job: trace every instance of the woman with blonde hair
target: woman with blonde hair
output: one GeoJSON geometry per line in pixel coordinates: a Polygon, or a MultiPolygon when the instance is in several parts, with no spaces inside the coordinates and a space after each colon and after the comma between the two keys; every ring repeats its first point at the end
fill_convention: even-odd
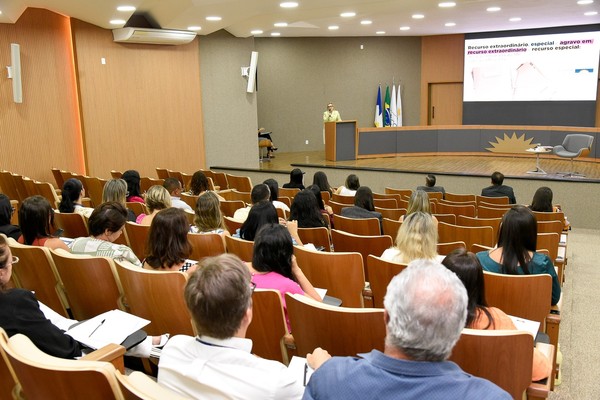
{"type": "Polygon", "coordinates": [[[157,213],[162,210],[171,207],[171,197],[168,191],[162,185],[154,185],[149,188],[145,196],[145,204],[149,214],[141,214],[135,219],[137,224],[149,226],[157,213]]]}
{"type": "Polygon", "coordinates": [[[386,260],[406,264],[417,259],[430,259],[434,260],[438,257],[437,250],[437,229],[435,224],[431,215],[418,211],[407,216],[399,229],[394,246],[384,251],[381,257],[386,260]]]}
{"type": "Polygon", "coordinates": [[[131,222],[136,222],[136,217],[134,212],[126,207],[127,188],[127,184],[125,180],[121,179],[109,179],[105,184],[103,189],[102,198],[102,203],[111,202],[117,202],[121,204],[126,208],[127,212],[127,220],[131,222]]]}
{"type": "Polygon", "coordinates": [[[227,230],[224,223],[223,215],[220,209],[220,203],[216,194],[210,191],[206,191],[200,195],[197,201],[195,211],[194,224],[190,228],[190,233],[216,233],[222,236],[222,237],[231,235],[227,230]]]}
{"type": "Polygon", "coordinates": [[[408,206],[407,210],[406,215],[400,217],[399,221],[403,222],[405,217],[413,213],[418,212],[422,212],[431,215],[433,219],[436,226],[438,225],[438,221],[436,217],[431,214],[430,209],[430,205],[429,198],[427,192],[420,190],[416,190],[412,193],[408,202],[408,206]]]}

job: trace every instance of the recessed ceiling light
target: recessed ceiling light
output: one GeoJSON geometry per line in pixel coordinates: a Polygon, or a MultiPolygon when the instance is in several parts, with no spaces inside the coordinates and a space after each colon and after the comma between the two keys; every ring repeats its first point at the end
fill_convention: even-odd
{"type": "Polygon", "coordinates": [[[261,30],[256,29],[258,30],[252,30],[250,33],[253,35],[259,35],[263,33],[263,31],[261,30]]]}
{"type": "Polygon", "coordinates": [[[577,1],[577,4],[580,5],[586,5],[591,4],[595,1],[591,0],[581,0],[577,1]]]}
{"type": "Polygon", "coordinates": [[[456,6],[456,3],[454,2],[442,2],[437,5],[441,8],[448,8],[456,6]]]}
{"type": "Polygon", "coordinates": [[[518,22],[522,20],[522,18],[518,17],[512,17],[514,18],[510,18],[509,21],[512,22],[518,22]]]}
{"type": "Polygon", "coordinates": [[[594,16],[598,14],[599,13],[595,11],[591,11],[589,12],[585,12],[584,15],[587,16],[594,16]]]}
{"type": "Polygon", "coordinates": [[[271,36],[279,36],[282,34],[279,32],[271,32],[271,36]]]}
{"type": "Polygon", "coordinates": [[[336,25],[332,25],[327,28],[330,30],[338,30],[339,28],[340,27],[336,25]]]}
{"type": "Polygon", "coordinates": [[[368,25],[372,24],[372,21],[370,20],[363,20],[359,23],[361,23],[361,25],[368,25]]]}
{"type": "Polygon", "coordinates": [[[354,12],[344,12],[340,14],[341,17],[348,18],[356,16],[356,13],[354,12]]]}
{"type": "Polygon", "coordinates": [[[422,14],[413,14],[412,17],[414,19],[423,19],[425,16],[422,14]]]}
{"type": "Polygon", "coordinates": [[[496,6],[492,6],[494,7],[488,7],[486,10],[486,11],[491,12],[496,12],[501,10],[501,8],[496,6]]]}
{"type": "Polygon", "coordinates": [[[296,2],[282,2],[281,4],[280,2],[280,7],[285,8],[293,8],[298,7],[298,3],[296,2]]]}
{"type": "Polygon", "coordinates": [[[408,26],[404,26],[400,27],[401,32],[402,31],[406,31],[410,30],[410,27],[408,26]]]}
{"type": "Polygon", "coordinates": [[[2,11],[0,11],[0,16],[2,13],[2,11]]]}
{"type": "Polygon", "coordinates": [[[222,19],[222,17],[218,16],[210,16],[206,17],[206,20],[209,21],[221,21],[222,19]]]}
{"type": "Polygon", "coordinates": [[[278,27],[286,27],[289,25],[285,22],[278,22],[273,24],[275,25],[273,26],[278,27]]]}
{"type": "Polygon", "coordinates": [[[136,7],[127,5],[123,5],[125,6],[118,6],[117,9],[118,11],[127,12],[131,12],[136,10],[136,7]]]}
{"type": "Polygon", "coordinates": [[[188,28],[187,29],[191,31],[200,31],[201,29],[201,27],[199,26],[188,26],[188,28]]]}
{"type": "Polygon", "coordinates": [[[445,26],[448,27],[452,27],[456,26],[456,23],[452,22],[445,23],[445,26]]]}
{"type": "Polygon", "coordinates": [[[126,21],[121,19],[112,19],[114,20],[109,20],[110,24],[115,25],[121,25],[126,23],[126,21]]]}
{"type": "Polygon", "coordinates": [[[383,31],[377,31],[376,34],[379,35],[383,35],[387,32],[383,31]]]}

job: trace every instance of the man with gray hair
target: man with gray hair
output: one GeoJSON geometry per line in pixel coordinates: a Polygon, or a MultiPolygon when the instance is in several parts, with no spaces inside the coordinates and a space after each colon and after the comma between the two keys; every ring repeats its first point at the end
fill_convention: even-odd
{"type": "Polygon", "coordinates": [[[384,302],[384,317],[387,329],[384,353],[374,350],[357,358],[349,357],[336,357],[329,359],[322,353],[308,354],[307,359],[311,367],[320,367],[312,376],[302,399],[362,399],[366,398],[393,399],[511,399],[510,395],[489,381],[464,373],[454,362],[446,361],[460,336],[466,320],[467,304],[467,294],[463,284],[454,273],[444,269],[438,262],[427,260],[417,260],[410,263],[407,269],[393,278],[388,287],[384,302]]]}

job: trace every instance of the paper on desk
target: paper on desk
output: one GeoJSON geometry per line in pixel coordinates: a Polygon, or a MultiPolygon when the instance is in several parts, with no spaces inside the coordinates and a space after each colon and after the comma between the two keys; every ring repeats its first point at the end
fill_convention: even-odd
{"type": "Polygon", "coordinates": [[[93,349],[98,349],[110,343],[120,344],[131,334],[149,324],[150,321],[119,310],[111,310],[88,320],[74,327],[65,333],[79,342],[93,349]]]}
{"type": "Polygon", "coordinates": [[[314,288],[317,293],[321,298],[322,299],[324,298],[327,292],[327,289],[320,288],[316,288],[316,287],[314,288]]]}
{"type": "Polygon", "coordinates": [[[292,372],[292,375],[299,379],[303,381],[304,386],[307,385],[314,371],[312,368],[307,365],[307,360],[303,357],[293,356],[288,366],[288,370],[292,372]]]}
{"type": "Polygon", "coordinates": [[[534,321],[519,317],[509,315],[515,325],[518,330],[526,331],[532,335],[535,338],[538,332],[540,326],[540,322],[534,321]]]}

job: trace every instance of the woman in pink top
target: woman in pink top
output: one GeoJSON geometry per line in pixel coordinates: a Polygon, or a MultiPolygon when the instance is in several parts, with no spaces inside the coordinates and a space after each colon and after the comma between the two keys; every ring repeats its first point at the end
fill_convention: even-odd
{"type": "Polygon", "coordinates": [[[299,267],[293,254],[293,246],[291,237],[286,227],[279,224],[267,224],[260,229],[254,241],[253,263],[249,266],[253,281],[257,288],[278,290],[281,295],[288,328],[290,328],[285,301],[285,293],[297,294],[303,294],[318,301],[323,301],[320,297],[299,267]]]}

